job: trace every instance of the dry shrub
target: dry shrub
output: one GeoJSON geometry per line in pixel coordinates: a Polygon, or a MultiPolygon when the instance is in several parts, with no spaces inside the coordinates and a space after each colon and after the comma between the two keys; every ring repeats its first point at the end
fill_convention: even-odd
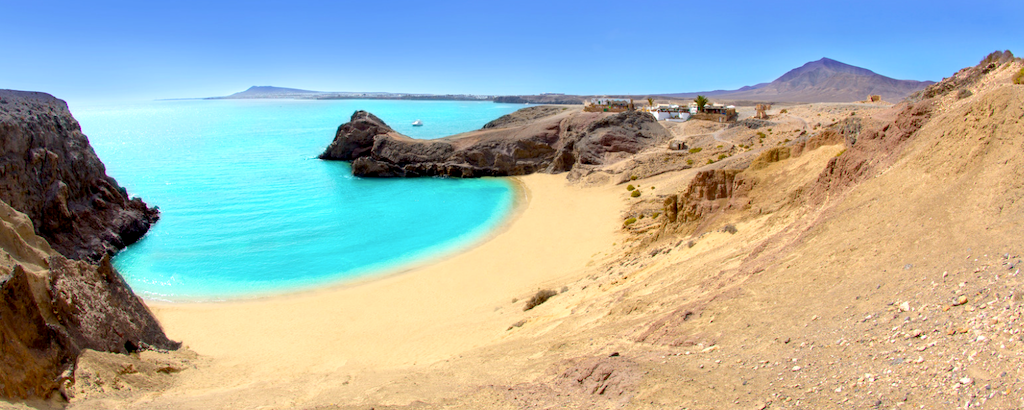
{"type": "Polygon", "coordinates": [[[1015,74],[1013,78],[1013,83],[1019,85],[1024,84],[1024,68],[1023,68],[1015,74]]]}
{"type": "Polygon", "coordinates": [[[527,311],[545,302],[553,296],[557,295],[556,291],[548,289],[539,291],[527,301],[525,305],[523,310],[527,311]]]}
{"type": "Polygon", "coordinates": [[[722,232],[726,232],[732,234],[733,234],[737,233],[737,229],[734,225],[730,224],[724,226],[721,230],[722,232]]]}

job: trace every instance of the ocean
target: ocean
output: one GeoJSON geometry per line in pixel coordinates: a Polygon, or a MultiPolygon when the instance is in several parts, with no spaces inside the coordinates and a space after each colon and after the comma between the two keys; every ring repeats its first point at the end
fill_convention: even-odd
{"type": "Polygon", "coordinates": [[[477,129],[487,122],[523,106],[483,102],[372,100],[177,100],[114,105],[71,105],[72,111],[109,173],[133,195],[160,209],[162,217],[142,240],[117,254],[113,263],[137,294],[154,301],[216,301],[270,295],[337,284],[401,268],[423,260],[450,254],[479,241],[501,224],[513,207],[515,191],[508,181],[501,179],[367,179],[352,177],[349,163],[324,161],[316,158],[334,138],[336,128],[360,108],[376,115],[399,132],[415,138],[431,139],[477,129]],[[422,128],[410,125],[417,118],[424,122],[422,128]]]}

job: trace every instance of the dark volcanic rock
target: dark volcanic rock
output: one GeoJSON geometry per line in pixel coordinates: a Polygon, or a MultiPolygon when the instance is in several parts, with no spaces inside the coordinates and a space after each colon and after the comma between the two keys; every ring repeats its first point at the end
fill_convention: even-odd
{"type": "Polygon", "coordinates": [[[120,353],[130,353],[144,348],[177,349],[180,343],[170,341],[148,308],[132,291],[117,271],[111,266],[109,256],[104,256],[97,267],[81,261],[72,261],[56,254],[49,259],[51,275],[51,302],[54,314],[67,331],[78,348],[120,353]]]}
{"type": "Polygon", "coordinates": [[[138,199],[129,199],[125,189],[105,173],[105,169],[63,101],[44,93],[0,90],[0,199],[32,218],[38,234],[47,240],[54,249],[69,258],[96,261],[138,240],[158,218],[158,211],[138,199]]]}
{"type": "Polygon", "coordinates": [[[349,122],[341,125],[337,130],[335,139],[319,157],[320,159],[350,161],[365,155],[374,146],[374,137],[395,132],[381,120],[368,112],[360,110],[355,112],[351,117],[349,122]]]}
{"type": "Polygon", "coordinates": [[[668,134],[649,113],[635,111],[613,114],[572,111],[556,113],[531,107],[530,112],[512,116],[485,129],[436,140],[417,140],[400,135],[371,114],[361,111],[354,113],[352,121],[339,127],[335,139],[320,158],[327,159],[352,160],[353,173],[358,176],[375,177],[407,177],[430,176],[470,177],[523,175],[538,172],[566,172],[578,164],[599,165],[615,160],[667,140],[668,134]]]}

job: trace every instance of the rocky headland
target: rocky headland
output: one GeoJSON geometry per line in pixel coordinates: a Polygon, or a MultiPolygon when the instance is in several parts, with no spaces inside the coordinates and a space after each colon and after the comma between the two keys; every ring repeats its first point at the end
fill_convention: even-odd
{"type": "Polygon", "coordinates": [[[129,198],[125,189],[105,173],[105,167],[96,155],[65,102],[44,93],[0,90],[0,199],[31,218],[38,234],[49,242],[55,250],[71,259],[95,262],[140,239],[159,216],[158,211],[137,198],[129,198]]]}
{"type": "Polygon", "coordinates": [[[110,262],[110,254],[142,237],[157,218],[157,211],[138,199],[129,199],[124,190],[108,175],[63,101],[42,93],[0,90],[0,233],[0,348],[0,397],[7,399],[51,399],[59,392],[58,401],[70,398],[78,357],[88,350],[125,354],[147,349],[177,349],[179,344],[168,339],[148,308],[132,291],[110,262]]]}
{"type": "Polygon", "coordinates": [[[397,133],[374,115],[364,111],[356,111],[349,121],[339,127],[334,140],[321,155],[320,159],[352,161],[353,175],[368,177],[409,177],[428,176],[469,177],[526,175],[536,172],[556,173],[617,162],[648,148],[664,143],[670,136],[648,112],[632,111],[614,114],[602,113],[589,113],[563,107],[536,107],[529,111],[510,114],[493,121],[480,130],[433,140],[417,140],[397,133]]]}

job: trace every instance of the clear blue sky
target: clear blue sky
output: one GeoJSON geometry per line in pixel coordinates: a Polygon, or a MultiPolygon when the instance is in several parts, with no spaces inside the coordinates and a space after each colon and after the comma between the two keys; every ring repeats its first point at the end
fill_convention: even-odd
{"type": "Polygon", "coordinates": [[[991,51],[1009,49],[1024,57],[1024,1],[794,1],[542,1],[409,2],[215,1],[145,2],[0,0],[0,30],[4,38],[0,60],[0,88],[45,91],[70,101],[114,101],[227,95],[259,84],[327,91],[377,91],[427,93],[526,94],[553,92],[576,94],[639,94],[731,89],[771,80],[806,62],[828,57],[899,79],[938,80],[978,61],[991,51]]]}

